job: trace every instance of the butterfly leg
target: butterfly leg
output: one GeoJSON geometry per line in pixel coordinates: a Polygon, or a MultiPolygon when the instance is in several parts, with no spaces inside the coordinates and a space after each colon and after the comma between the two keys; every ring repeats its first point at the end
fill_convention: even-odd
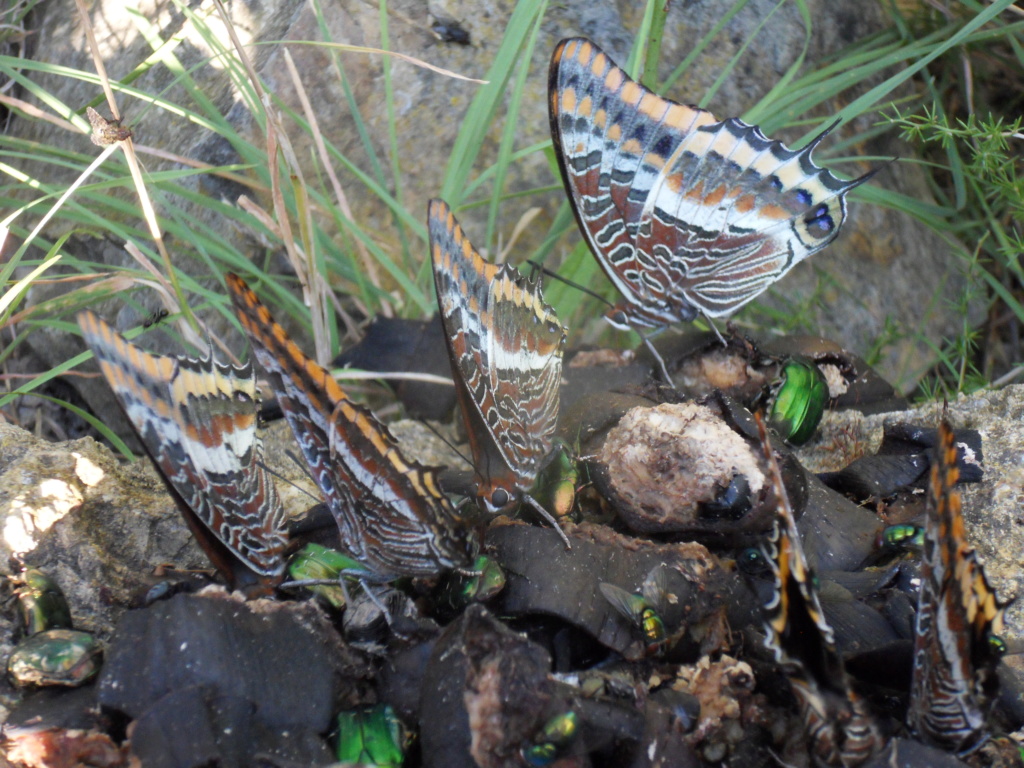
{"type": "Polygon", "coordinates": [[[654,359],[658,369],[658,371],[663,382],[671,386],[673,382],[667,370],[665,362],[651,342],[648,336],[638,331],[637,331],[647,349],[654,359]]]}
{"type": "Polygon", "coordinates": [[[528,505],[553,527],[565,544],[567,550],[571,549],[570,541],[558,522],[546,509],[528,494],[523,493],[521,500],[528,505]]]}
{"type": "Polygon", "coordinates": [[[713,330],[718,339],[721,343],[723,347],[727,347],[728,345],[727,341],[724,338],[717,327],[711,319],[711,318],[705,315],[704,318],[711,330],[713,330]]]}
{"type": "Polygon", "coordinates": [[[381,612],[388,626],[392,626],[393,622],[393,616],[391,611],[384,603],[380,596],[375,593],[371,586],[370,582],[366,579],[360,579],[359,583],[368,598],[381,612]]]}
{"type": "MultiPolygon", "coordinates": [[[[668,371],[664,360],[650,341],[650,337],[641,330],[638,323],[633,320],[625,310],[616,307],[605,315],[605,319],[614,327],[621,330],[634,331],[640,338],[642,342],[655,361],[658,371],[663,382],[670,386],[674,385],[668,371]]],[[[652,337],[664,330],[666,326],[660,325],[653,328],[651,332],[652,337]]]]}

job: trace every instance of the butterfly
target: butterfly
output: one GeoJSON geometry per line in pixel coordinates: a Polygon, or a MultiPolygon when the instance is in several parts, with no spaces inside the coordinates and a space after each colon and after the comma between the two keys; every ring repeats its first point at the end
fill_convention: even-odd
{"type": "Polygon", "coordinates": [[[464,568],[472,558],[467,526],[437,484],[437,470],[407,459],[389,430],[368,409],[350,400],[328,371],[307,356],[296,345],[240,277],[230,273],[225,277],[236,311],[294,433],[312,475],[338,524],[342,542],[352,557],[362,563],[379,578],[431,576],[447,570],[464,568]]]}
{"type": "Polygon", "coordinates": [[[549,114],[556,157],[578,224],[597,261],[624,298],[606,316],[616,327],[659,327],[694,320],[698,313],[715,318],[733,313],[787,273],[793,266],[829,244],[837,235],[846,216],[845,195],[874,173],[846,182],[817,166],[809,157],[828,129],[798,152],[766,137],[760,129],[735,118],[719,121],[708,111],[663,99],[633,80],[590,40],[575,38],[562,41],[554,51],[549,74],[549,114]]]}
{"type": "Polygon", "coordinates": [[[940,425],[936,459],[932,464],[927,500],[921,578],[914,648],[913,678],[908,723],[917,736],[935,745],[959,752],[970,751],[983,743],[986,717],[997,690],[995,670],[1000,655],[1004,605],[998,601],[972,548],[967,544],[959,494],[953,487],[960,476],[956,464],[957,451],[951,428],[944,422],[940,425]]]}
{"type": "Polygon", "coordinates": [[[526,280],[513,265],[498,266],[485,262],[467,238],[446,202],[432,199],[428,211],[428,226],[436,291],[460,407],[469,437],[475,474],[478,505],[493,515],[525,500],[551,521],[550,515],[528,494],[552,449],[559,404],[559,390],[566,332],[551,307],[544,303],[539,284],[526,280]]]}
{"type": "Polygon", "coordinates": [[[259,404],[251,366],[236,367],[215,362],[211,357],[199,359],[154,355],[137,348],[92,312],[81,312],[76,319],[106,379],[204,551],[233,586],[246,587],[255,581],[269,588],[281,582],[285,567],[283,554],[287,543],[284,511],[271,478],[262,463],[263,447],[256,433],[259,404]]]}
{"type": "Polygon", "coordinates": [[[762,419],[758,413],[757,420],[764,457],[767,464],[777,502],[777,517],[772,534],[766,543],[764,555],[774,578],[773,598],[763,607],[766,620],[766,643],[786,673],[799,705],[812,754],[822,764],[832,766],[858,766],[886,746],[865,701],[851,686],[836,648],[833,630],[824,617],[815,578],[804,553],[789,498],[762,419]]]}

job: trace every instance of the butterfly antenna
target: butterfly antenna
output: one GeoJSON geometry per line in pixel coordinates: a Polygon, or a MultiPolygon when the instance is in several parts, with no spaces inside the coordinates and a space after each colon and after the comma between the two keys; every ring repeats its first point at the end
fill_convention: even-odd
{"type": "MultiPolygon", "coordinates": [[[[573,288],[596,299],[610,308],[615,306],[612,302],[587,287],[568,279],[532,260],[526,260],[534,269],[573,288]]],[[[672,380],[668,373],[666,365],[663,359],[645,334],[638,329],[634,327],[645,346],[655,361],[662,379],[667,384],[672,385],[672,380]]],[[[715,329],[717,335],[722,339],[721,334],[715,329]]]]}
{"type": "Polygon", "coordinates": [[[567,536],[558,521],[538,502],[533,497],[526,493],[521,496],[521,501],[529,506],[546,521],[550,523],[553,528],[557,532],[564,543],[567,550],[571,550],[571,544],[567,536]]]}
{"type": "Polygon", "coordinates": [[[472,461],[461,451],[432,425],[426,421],[420,422],[422,423],[454,452],[468,464],[472,466],[472,461]]]}
{"type": "MultiPolygon", "coordinates": [[[[290,480],[271,468],[262,461],[258,461],[257,465],[279,480],[289,485],[312,498],[315,502],[320,503],[322,499],[301,486],[290,480]]],[[[303,465],[300,465],[305,472],[308,478],[315,483],[307,468],[303,465]]],[[[285,452],[293,461],[297,458],[289,451],[285,452]]]]}
{"type": "Polygon", "coordinates": [[[315,486],[320,487],[310,470],[307,463],[298,457],[296,453],[290,449],[286,449],[285,454],[289,459],[297,465],[302,472],[315,486]]]}
{"type": "Polygon", "coordinates": [[[562,276],[557,273],[530,259],[526,260],[535,271],[539,271],[546,276],[550,277],[579,291],[596,299],[606,305],[610,307],[614,306],[611,301],[585,286],[562,276]]]}

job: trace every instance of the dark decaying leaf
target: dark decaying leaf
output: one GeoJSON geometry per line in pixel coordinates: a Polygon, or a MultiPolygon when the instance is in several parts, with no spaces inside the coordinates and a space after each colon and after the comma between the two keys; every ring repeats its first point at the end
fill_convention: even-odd
{"type": "Polygon", "coordinates": [[[545,650],[496,619],[483,607],[475,604],[451,624],[432,646],[422,685],[419,712],[422,762],[425,768],[523,768],[523,753],[544,742],[546,726],[568,713],[573,713],[573,735],[557,745],[557,756],[579,759],[578,765],[588,765],[587,754],[602,755],[601,764],[642,768],[671,765],[688,768],[699,764],[683,737],[684,730],[671,707],[651,700],[640,710],[633,702],[606,696],[589,697],[550,676],[551,659],[545,650]]]}
{"type": "MultiPolygon", "coordinates": [[[[429,320],[377,317],[365,330],[365,335],[361,341],[343,351],[334,361],[335,366],[382,372],[423,373],[449,378],[451,374],[440,316],[436,315],[429,320]]],[[[456,397],[454,386],[410,380],[393,380],[389,382],[410,418],[437,420],[447,419],[455,405],[456,397]]]]}
{"type": "Polygon", "coordinates": [[[132,752],[148,768],[199,768],[210,765],[232,768],[248,768],[264,763],[274,766],[299,764],[310,765],[325,765],[331,762],[331,753],[323,738],[311,728],[300,728],[283,739],[280,731],[267,725],[258,715],[259,707],[247,698],[224,695],[206,686],[197,685],[189,688],[178,688],[159,699],[134,722],[132,728],[132,752]]]}
{"type": "Polygon", "coordinates": [[[227,597],[181,595],[123,615],[111,643],[98,686],[101,705],[141,721],[153,738],[137,742],[136,750],[146,750],[146,765],[155,765],[166,735],[179,734],[174,761],[158,763],[169,768],[182,768],[206,764],[200,759],[210,745],[209,729],[198,726],[195,718],[206,718],[220,728],[213,736],[221,759],[241,755],[251,758],[257,750],[287,750],[287,744],[301,745],[327,731],[339,701],[351,706],[359,704],[359,680],[369,676],[369,669],[343,643],[313,603],[276,603],[262,600],[246,603],[227,597]]]}
{"type": "MultiPolygon", "coordinates": [[[[821,473],[817,476],[828,486],[857,500],[887,497],[907,487],[925,487],[933,448],[938,442],[938,430],[905,423],[885,426],[881,445],[876,453],[858,458],[842,470],[821,473]]],[[[983,473],[982,466],[983,459],[980,436],[975,429],[956,430],[954,438],[957,449],[957,465],[960,471],[959,482],[980,482],[983,473]]]]}
{"type": "Polygon", "coordinates": [[[651,570],[663,564],[678,575],[673,580],[673,599],[662,616],[670,636],[699,626],[709,631],[704,640],[713,646],[722,637],[716,629],[724,628],[724,599],[732,576],[725,573],[709,550],[697,543],[657,544],[620,535],[598,525],[565,526],[573,547],[567,551],[555,531],[516,524],[491,526],[485,542],[507,574],[506,588],[495,600],[493,609],[506,616],[553,616],[585,632],[606,647],[634,660],[646,655],[644,634],[609,603],[598,586],[607,582],[627,591],[639,593],[651,570]]]}

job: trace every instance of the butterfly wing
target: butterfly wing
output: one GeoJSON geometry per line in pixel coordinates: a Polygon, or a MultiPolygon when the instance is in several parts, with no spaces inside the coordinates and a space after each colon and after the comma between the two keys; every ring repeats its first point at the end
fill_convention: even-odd
{"type": "Polygon", "coordinates": [[[762,292],[795,265],[834,240],[845,217],[845,195],[872,174],[847,183],[815,165],[809,155],[827,131],[801,151],[794,151],[738,119],[719,121],[709,112],[663,99],[632,80],[589,40],[571,39],[558,45],[552,63],[549,88],[552,130],[562,173],[579,223],[598,261],[625,298],[624,313],[635,324],[659,326],[693,319],[698,312],[714,317],[730,314],[762,292]]]}
{"type": "Polygon", "coordinates": [[[587,39],[575,38],[560,42],[553,55],[549,75],[549,114],[556,157],[580,229],[603,270],[626,300],[622,309],[633,322],[651,327],[694,319],[698,308],[682,300],[671,303],[666,288],[673,276],[636,247],[637,230],[644,207],[665,163],[693,130],[716,120],[709,112],[664,100],[629,78],[602,50],[587,39]]]}
{"type": "Polygon", "coordinates": [[[291,426],[307,464],[339,526],[343,544],[351,555],[382,576],[426,576],[464,565],[469,559],[465,525],[436,483],[436,470],[406,459],[393,436],[368,409],[351,401],[328,371],[303,353],[239,276],[228,273],[227,282],[239,318],[291,426]]]}
{"type": "Polygon", "coordinates": [[[883,747],[884,741],[862,698],[851,688],[835,645],[833,630],[825,619],[814,577],[803,551],[792,508],[762,419],[759,413],[757,419],[763,451],[777,500],[777,518],[773,532],[766,545],[765,555],[776,581],[772,599],[764,608],[766,623],[766,642],[786,672],[799,703],[812,753],[823,765],[859,765],[883,747]]]}
{"type": "MultiPolygon", "coordinates": [[[[273,483],[262,463],[262,444],[256,435],[258,402],[251,366],[236,368],[205,359],[177,358],[148,354],[127,341],[94,313],[85,311],[77,317],[84,336],[126,415],[171,490],[228,552],[266,583],[280,583],[284,570],[283,552],[288,541],[284,527],[284,512],[273,483]]],[[[212,554],[202,535],[198,538],[219,569],[232,576],[232,567],[223,565],[224,553],[217,548],[212,554]]]]}
{"type": "Polygon", "coordinates": [[[531,488],[544,458],[551,452],[558,411],[562,356],[567,335],[552,310],[543,300],[539,285],[525,280],[511,264],[500,267],[486,263],[471,245],[446,203],[435,199],[429,205],[428,218],[435,283],[461,409],[469,432],[480,502],[494,512],[531,488]],[[499,489],[507,496],[506,504],[493,503],[502,499],[499,489]]]}
{"type": "Polygon", "coordinates": [[[733,313],[782,277],[796,264],[828,245],[837,235],[846,215],[845,194],[871,177],[872,173],[846,183],[815,164],[809,156],[827,131],[798,152],[768,138],[755,126],[731,119],[699,127],[682,142],[656,181],[641,216],[636,246],[669,277],[665,289],[682,295],[705,315],[716,317],[733,313]]]}
{"type": "Polygon", "coordinates": [[[920,591],[916,631],[912,690],[908,719],[912,730],[932,744],[959,751],[973,749],[983,737],[987,713],[995,693],[995,667],[999,657],[991,642],[1002,630],[1003,607],[998,601],[973,550],[967,543],[959,493],[954,488],[959,476],[952,430],[944,422],[939,429],[938,453],[932,467],[927,502],[920,591]]]}

